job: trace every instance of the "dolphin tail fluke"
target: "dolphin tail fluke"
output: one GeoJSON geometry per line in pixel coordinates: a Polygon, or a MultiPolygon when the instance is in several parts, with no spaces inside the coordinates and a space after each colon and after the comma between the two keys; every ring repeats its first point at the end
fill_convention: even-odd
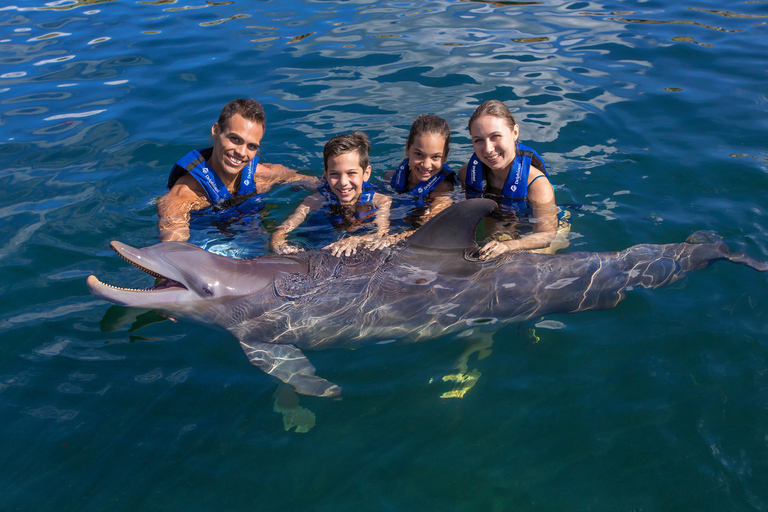
{"type": "Polygon", "coordinates": [[[315,375],[315,368],[298,348],[292,345],[277,345],[259,342],[241,341],[241,345],[251,363],[266,373],[275,377],[287,384],[293,386],[297,393],[311,396],[326,397],[338,396],[341,392],[341,387],[315,375]]]}
{"type": "Polygon", "coordinates": [[[768,271],[768,261],[763,260],[759,260],[743,253],[729,253],[728,260],[732,262],[750,267],[758,271],[763,272],[768,271]]]}
{"type": "Polygon", "coordinates": [[[761,272],[768,272],[768,261],[757,259],[740,252],[735,253],[728,250],[727,245],[723,242],[721,237],[712,231],[697,231],[689,236],[685,241],[689,244],[712,244],[719,245],[727,260],[739,264],[747,266],[761,272]]]}

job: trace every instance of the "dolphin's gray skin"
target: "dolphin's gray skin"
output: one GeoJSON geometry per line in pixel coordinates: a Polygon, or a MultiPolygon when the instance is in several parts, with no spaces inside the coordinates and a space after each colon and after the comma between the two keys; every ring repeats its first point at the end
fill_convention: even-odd
{"type": "Polygon", "coordinates": [[[638,245],[620,252],[547,255],[522,252],[504,255],[491,261],[478,261],[475,230],[481,218],[495,208],[495,203],[484,198],[461,202],[441,212],[400,245],[379,251],[363,251],[352,257],[335,258],[327,251],[310,251],[288,256],[264,256],[247,262],[216,255],[187,243],[167,242],[139,250],[115,241],[110,245],[122,258],[153,276],[168,278],[163,287],[144,290],[130,290],[108,286],[91,275],[87,281],[92,294],[118,305],[149,308],[219,326],[235,336],[253,364],[308,396],[337,396],[342,388],[315,375],[315,369],[301,350],[356,346],[362,343],[396,340],[415,342],[493,322],[512,323],[536,316],[611,308],[621,301],[627,288],[637,286],[652,288],[667,285],[722,258],[766,272],[768,263],[731,251],[713,233],[697,232],[683,244],[638,245]]]}

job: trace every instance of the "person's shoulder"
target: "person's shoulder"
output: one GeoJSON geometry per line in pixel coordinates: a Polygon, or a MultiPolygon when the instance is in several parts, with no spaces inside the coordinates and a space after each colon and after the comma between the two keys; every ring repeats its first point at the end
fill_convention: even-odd
{"type": "Polygon", "coordinates": [[[392,198],[388,195],[378,192],[377,191],[374,195],[372,200],[375,207],[379,208],[388,206],[392,203],[392,198]]]}
{"type": "Polygon", "coordinates": [[[529,176],[529,183],[536,179],[537,184],[540,180],[544,182],[549,183],[549,179],[547,174],[537,167],[532,165],[531,165],[528,176],[529,176]]]}
{"type": "Polygon", "coordinates": [[[454,181],[449,179],[445,179],[439,183],[435,188],[434,193],[438,193],[449,192],[454,189],[454,181]]]}
{"type": "Polygon", "coordinates": [[[388,183],[390,182],[396,171],[395,169],[390,169],[383,174],[382,180],[388,183]]]}
{"type": "Polygon", "coordinates": [[[272,164],[264,162],[259,162],[257,165],[257,176],[260,172],[263,176],[264,175],[287,176],[296,174],[296,171],[281,164],[272,164]]]}
{"type": "Polygon", "coordinates": [[[554,201],[554,190],[552,185],[549,180],[547,175],[539,169],[532,166],[529,172],[529,184],[527,196],[529,201],[542,204],[554,201]]]}
{"type": "Polygon", "coordinates": [[[202,186],[194,177],[187,173],[177,179],[174,185],[166,195],[169,197],[174,197],[183,200],[193,200],[203,198],[207,198],[207,194],[202,186]]]}
{"type": "Polygon", "coordinates": [[[326,200],[325,196],[319,192],[315,192],[305,198],[302,202],[302,204],[311,208],[316,209],[323,206],[325,204],[326,200]]]}
{"type": "Polygon", "coordinates": [[[462,165],[457,173],[457,179],[460,183],[464,184],[465,182],[466,173],[468,165],[468,163],[466,163],[462,165]]]}

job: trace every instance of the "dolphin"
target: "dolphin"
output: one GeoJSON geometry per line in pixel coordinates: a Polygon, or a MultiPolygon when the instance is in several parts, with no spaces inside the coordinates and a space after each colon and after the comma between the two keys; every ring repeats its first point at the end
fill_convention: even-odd
{"type": "Polygon", "coordinates": [[[91,274],[86,283],[93,295],[122,306],[139,307],[218,326],[237,338],[251,363],[307,396],[337,396],[342,388],[318,376],[303,351],[390,341],[417,342],[494,323],[501,325],[555,313],[572,313],[616,307],[631,287],[655,288],[669,284],[722,258],[766,272],[768,263],[730,250],[713,232],[696,232],[683,243],[660,245],[642,244],[617,252],[578,252],[551,255],[522,252],[506,254],[489,261],[479,261],[475,232],[480,220],[497,207],[494,200],[472,199],[457,203],[432,218],[405,241],[385,249],[359,251],[357,255],[337,257],[325,250],[312,250],[291,255],[267,255],[251,260],[238,260],[210,253],[189,243],[167,242],[139,249],[115,241],[110,244],[120,257],[152,276],[165,279],[160,284],[143,290],[119,288],[103,283],[91,274]]]}

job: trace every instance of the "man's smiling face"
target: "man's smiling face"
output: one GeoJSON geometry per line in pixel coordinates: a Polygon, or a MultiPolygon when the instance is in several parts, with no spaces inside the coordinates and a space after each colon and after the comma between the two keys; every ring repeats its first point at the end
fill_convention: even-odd
{"type": "Polygon", "coordinates": [[[235,114],[228,121],[226,125],[222,127],[217,123],[212,126],[212,133],[214,140],[213,152],[209,162],[210,166],[216,171],[223,180],[235,178],[241,171],[258,153],[260,142],[264,134],[264,125],[256,121],[245,120],[241,114],[235,114]]]}

